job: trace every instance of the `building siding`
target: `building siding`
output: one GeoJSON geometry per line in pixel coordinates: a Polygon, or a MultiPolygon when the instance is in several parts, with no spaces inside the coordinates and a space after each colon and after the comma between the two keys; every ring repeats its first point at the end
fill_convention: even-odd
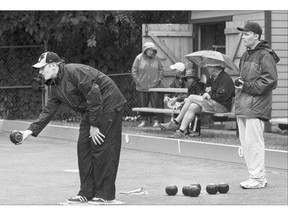
{"type": "Polygon", "coordinates": [[[288,20],[288,11],[271,11],[271,18],[272,21],[271,26],[271,42],[272,48],[276,52],[280,59],[277,65],[278,77],[278,84],[277,89],[273,91],[272,117],[288,117],[287,105],[288,101],[288,75],[287,77],[288,71],[288,20]]]}
{"type": "MultiPolygon", "coordinates": [[[[287,105],[288,103],[288,92],[287,88],[288,84],[288,10],[276,10],[271,12],[271,47],[277,54],[280,58],[280,60],[277,64],[278,78],[278,86],[273,92],[272,118],[281,117],[288,117],[287,105]]],[[[235,11],[220,11],[192,11],[191,18],[196,20],[217,17],[232,16],[232,21],[253,21],[259,23],[263,31],[262,39],[266,40],[265,39],[265,11],[261,10],[235,11]]],[[[240,56],[244,53],[238,53],[237,56],[240,56]]]]}

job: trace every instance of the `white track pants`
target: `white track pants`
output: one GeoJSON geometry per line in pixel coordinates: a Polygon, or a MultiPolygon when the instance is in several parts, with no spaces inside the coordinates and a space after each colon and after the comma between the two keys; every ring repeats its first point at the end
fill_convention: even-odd
{"type": "Polygon", "coordinates": [[[248,170],[250,177],[256,180],[261,180],[265,179],[265,165],[264,158],[265,160],[264,131],[264,123],[262,120],[255,118],[247,118],[237,117],[237,121],[239,130],[239,137],[244,155],[245,160],[248,170]]]}

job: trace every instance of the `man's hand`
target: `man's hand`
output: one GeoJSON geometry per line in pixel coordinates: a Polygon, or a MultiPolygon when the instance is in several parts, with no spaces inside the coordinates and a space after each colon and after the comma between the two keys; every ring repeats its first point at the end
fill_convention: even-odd
{"type": "Polygon", "coordinates": [[[23,138],[21,142],[18,143],[21,144],[33,133],[31,130],[26,130],[24,131],[19,131],[23,136],[23,138]]]}
{"type": "Polygon", "coordinates": [[[101,145],[104,141],[105,136],[101,133],[98,127],[91,126],[90,130],[90,134],[89,138],[91,137],[95,145],[101,145]]]}
{"type": "Polygon", "coordinates": [[[209,93],[205,92],[207,93],[205,93],[202,95],[203,99],[211,99],[211,95],[210,97],[209,93]]]}
{"type": "Polygon", "coordinates": [[[211,90],[211,86],[205,88],[205,92],[210,92],[211,90]]]}

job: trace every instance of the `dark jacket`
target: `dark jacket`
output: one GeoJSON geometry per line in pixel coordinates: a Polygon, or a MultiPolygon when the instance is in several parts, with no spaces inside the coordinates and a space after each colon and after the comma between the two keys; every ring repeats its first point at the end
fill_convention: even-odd
{"type": "MultiPolygon", "coordinates": [[[[185,88],[185,82],[184,80],[179,78],[180,77],[176,77],[173,81],[171,85],[170,84],[170,88],[185,88]]],[[[181,101],[179,100],[178,99],[182,98],[187,97],[187,94],[181,93],[173,93],[168,95],[170,96],[168,97],[177,97],[177,101],[181,101]]]]}
{"type": "Polygon", "coordinates": [[[211,86],[211,90],[212,91],[208,92],[212,99],[224,106],[226,107],[226,109],[230,111],[232,106],[232,100],[235,95],[235,88],[233,80],[231,78],[226,72],[223,71],[219,73],[215,80],[211,79],[209,79],[207,83],[207,87],[211,86]]]}
{"type": "Polygon", "coordinates": [[[188,96],[192,94],[197,95],[203,95],[205,92],[205,87],[206,87],[205,83],[197,81],[196,83],[188,88],[188,96]]]}
{"type": "Polygon", "coordinates": [[[182,81],[180,78],[176,77],[173,81],[171,85],[170,84],[170,88],[185,88],[186,84],[185,86],[185,82],[182,78],[182,81]]]}
{"type": "Polygon", "coordinates": [[[276,64],[279,60],[278,56],[276,54],[270,47],[266,41],[262,41],[252,50],[247,50],[241,58],[239,66],[240,70],[240,75],[244,81],[243,88],[236,91],[235,104],[235,109],[236,115],[243,115],[247,117],[258,118],[265,120],[269,120],[271,118],[272,106],[272,90],[277,87],[277,78],[278,80],[276,64]]]}
{"type": "Polygon", "coordinates": [[[83,114],[85,113],[89,113],[89,119],[90,125],[99,127],[101,130],[102,115],[111,112],[116,109],[121,109],[126,102],[126,100],[114,82],[107,76],[98,70],[86,65],[78,64],[62,64],[60,64],[60,68],[56,78],[50,82],[51,84],[51,92],[46,106],[42,111],[36,121],[32,123],[28,129],[33,132],[32,136],[37,136],[51,120],[61,104],[66,105],[75,111],[83,114]]]}
{"type": "Polygon", "coordinates": [[[202,95],[205,93],[205,89],[206,85],[203,83],[198,81],[196,82],[191,86],[188,86],[188,83],[185,82],[184,84],[185,84],[183,88],[188,88],[188,93],[186,94],[178,94],[177,97],[177,101],[180,102],[184,101],[184,99],[188,97],[188,96],[192,94],[197,95],[202,95]]]}

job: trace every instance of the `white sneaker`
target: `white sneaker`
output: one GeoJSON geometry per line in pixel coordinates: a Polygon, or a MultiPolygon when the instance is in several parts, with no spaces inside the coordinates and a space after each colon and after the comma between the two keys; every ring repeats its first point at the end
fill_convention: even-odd
{"type": "Polygon", "coordinates": [[[158,121],[154,121],[153,127],[159,127],[159,122],[158,121]]]}
{"type": "Polygon", "coordinates": [[[267,186],[267,180],[265,179],[261,180],[263,181],[258,181],[254,179],[249,178],[249,179],[245,181],[240,183],[240,186],[244,189],[256,189],[263,188],[267,186]]]}
{"type": "Polygon", "coordinates": [[[140,127],[144,127],[146,125],[145,121],[141,121],[141,123],[137,126],[140,127]]]}

